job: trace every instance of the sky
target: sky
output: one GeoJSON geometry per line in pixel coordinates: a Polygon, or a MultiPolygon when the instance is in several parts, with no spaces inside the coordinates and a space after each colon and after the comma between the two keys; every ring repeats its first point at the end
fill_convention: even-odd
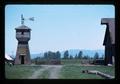
{"type": "Polygon", "coordinates": [[[17,46],[18,42],[15,36],[16,35],[15,28],[20,26],[21,24],[21,14],[23,14],[23,17],[26,19],[24,24],[32,29],[31,34],[31,39],[29,42],[29,46],[31,54],[32,53],[38,53],[48,51],[61,51],[71,49],[84,49],[93,50],[100,49],[104,49],[103,43],[106,27],[106,25],[101,25],[101,18],[114,18],[115,16],[115,9],[113,5],[6,5],[5,10],[5,53],[10,54],[16,54],[17,46]],[[34,17],[34,21],[31,21],[27,19],[31,17],[34,17]]]}

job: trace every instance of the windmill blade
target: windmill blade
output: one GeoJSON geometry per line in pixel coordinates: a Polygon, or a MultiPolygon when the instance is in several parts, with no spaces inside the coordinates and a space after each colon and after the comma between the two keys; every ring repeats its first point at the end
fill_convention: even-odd
{"type": "Polygon", "coordinates": [[[34,17],[30,17],[32,18],[29,18],[29,20],[34,21],[34,17]]]}

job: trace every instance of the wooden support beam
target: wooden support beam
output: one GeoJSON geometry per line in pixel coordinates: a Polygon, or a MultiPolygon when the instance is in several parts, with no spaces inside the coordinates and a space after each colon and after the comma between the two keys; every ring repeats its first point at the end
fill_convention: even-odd
{"type": "Polygon", "coordinates": [[[84,73],[93,74],[99,75],[105,78],[110,79],[114,79],[115,77],[101,72],[96,70],[85,70],[81,71],[84,73]]]}

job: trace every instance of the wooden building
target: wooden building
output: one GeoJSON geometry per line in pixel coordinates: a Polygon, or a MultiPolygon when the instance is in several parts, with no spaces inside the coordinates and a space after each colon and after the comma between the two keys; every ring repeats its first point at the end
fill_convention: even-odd
{"type": "Polygon", "coordinates": [[[24,25],[22,25],[20,26],[14,29],[16,29],[16,38],[18,41],[17,52],[16,53],[15,64],[31,64],[30,54],[28,42],[30,39],[30,33],[31,29],[28,27],[24,25]]]}
{"type": "Polygon", "coordinates": [[[30,53],[29,48],[29,44],[28,43],[31,37],[31,29],[28,27],[24,25],[24,20],[25,20],[22,14],[21,16],[21,26],[20,26],[16,28],[15,27],[16,33],[16,39],[18,40],[18,44],[16,53],[15,64],[31,64],[30,53]]]}
{"type": "Polygon", "coordinates": [[[103,44],[105,47],[105,60],[104,58],[105,62],[105,65],[112,64],[113,64],[113,59],[115,56],[115,19],[113,18],[102,18],[101,23],[101,24],[105,24],[106,26],[106,30],[104,39],[103,44]]]}

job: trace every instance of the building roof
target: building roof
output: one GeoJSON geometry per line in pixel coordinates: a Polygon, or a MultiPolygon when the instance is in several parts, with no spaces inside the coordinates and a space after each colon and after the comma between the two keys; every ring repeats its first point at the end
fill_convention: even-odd
{"type": "Polygon", "coordinates": [[[13,60],[13,58],[12,58],[7,54],[5,54],[5,58],[8,60],[13,60]]]}
{"type": "MultiPolygon", "coordinates": [[[[106,24],[107,27],[106,29],[107,32],[109,30],[109,34],[105,34],[105,38],[104,38],[104,41],[103,44],[107,44],[105,43],[108,36],[108,35],[110,35],[111,44],[115,44],[115,19],[114,18],[102,18],[102,20],[101,20],[101,24],[106,24]],[[108,28],[108,29],[107,28],[108,28]],[[107,36],[106,36],[107,35],[107,36]]],[[[106,32],[106,33],[108,33],[106,32]]]]}
{"type": "Polygon", "coordinates": [[[24,25],[22,25],[16,28],[14,29],[23,29],[32,30],[30,28],[24,25]]]}

